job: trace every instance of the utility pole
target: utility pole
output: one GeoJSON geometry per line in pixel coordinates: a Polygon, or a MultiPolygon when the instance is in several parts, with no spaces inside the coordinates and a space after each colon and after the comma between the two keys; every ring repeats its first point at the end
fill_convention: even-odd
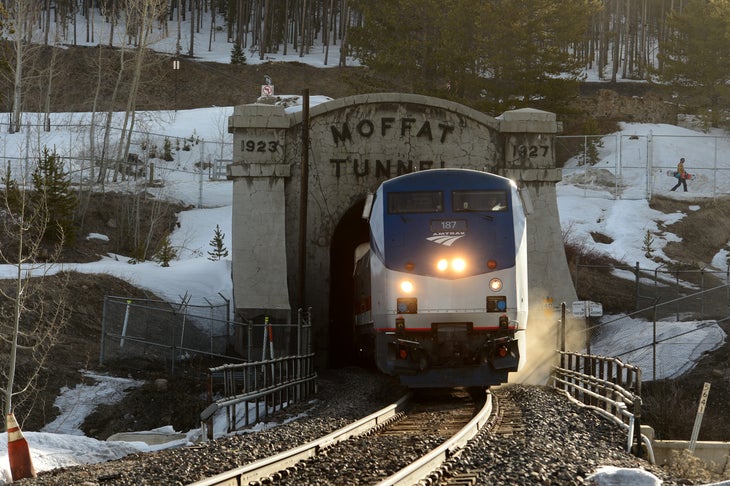
{"type": "Polygon", "coordinates": [[[306,302],[305,294],[306,280],[306,250],[308,199],[308,170],[309,160],[308,156],[309,150],[309,90],[305,88],[302,98],[302,130],[301,134],[302,138],[301,177],[299,223],[299,241],[298,280],[298,289],[299,305],[304,310],[306,302]]]}

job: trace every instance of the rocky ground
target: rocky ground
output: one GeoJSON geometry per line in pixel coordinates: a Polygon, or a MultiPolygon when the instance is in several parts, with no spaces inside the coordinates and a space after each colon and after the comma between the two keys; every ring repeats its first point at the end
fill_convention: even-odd
{"type": "MultiPolygon", "coordinates": [[[[355,367],[326,371],[320,378],[319,392],[313,399],[283,410],[271,419],[272,426],[260,432],[244,432],[238,435],[185,447],[144,454],[133,454],[122,459],[99,464],[66,468],[39,474],[37,479],[15,482],[20,485],[85,486],[182,485],[214,475],[307,442],[380,408],[402,394],[404,390],[391,379],[355,367]],[[295,415],[298,419],[285,425],[273,425],[295,415]]],[[[600,466],[609,466],[644,469],[662,479],[664,485],[701,484],[681,473],[662,469],[625,452],[625,432],[593,412],[580,408],[549,388],[532,386],[508,385],[495,391],[497,397],[517,403],[520,409],[524,430],[513,434],[501,435],[483,431],[462,456],[452,466],[454,473],[469,471],[476,474],[480,484],[501,485],[525,485],[544,484],[577,485],[589,484],[586,478],[600,466]]],[[[367,463],[362,457],[353,457],[349,462],[348,484],[358,484],[356,469],[367,463]]],[[[334,454],[348,454],[347,447],[339,447],[334,454]]],[[[298,484],[294,476],[285,484],[298,484]]]]}

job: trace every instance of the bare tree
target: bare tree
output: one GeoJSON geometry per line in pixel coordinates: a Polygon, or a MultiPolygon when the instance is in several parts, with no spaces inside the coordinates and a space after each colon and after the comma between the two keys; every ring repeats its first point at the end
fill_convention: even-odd
{"type": "MultiPolygon", "coordinates": [[[[18,405],[26,404],[25,415],[29,412],[36,392],[39,379],[44,370],[50,352],[67,320],[66,302],[64,297],[65,277],[53,276],[53,284],[49,286],[50,271],[62,248],[63,240],[50,247],[45,239],[51,224],[47,195],[42,191],[30,191],[24,178],[19,183],[13,180],[9,166],[2,180],[4,188],[0,209],[0,224],[3,230],[3,243],[0,247],[0,261],[15,266],[15,279],[0,286],[3,304],[0,308],[0,338],[9,352],[2,355],[2,361],[0,390],[4,401],[4,411],[7,415],[18,405]]],[[[61,228],[55,228],[58,235],[61,228]]]]}
{"type": "Polygon", "coordinates": [[[45,87],[44,119],[44,131],[50,131],[50,123],[51,103],[53,79],[55,72],[54,70],[58,51],[57,44],[59,35],[57,29],[54,40],[54,45],[52,48],[50,60],[47,70],[47,84],[45,87]]]}
{"type": "Polygon", "coordinates": [[[190,39],[189,50],[188,54],[190,57],[194,57],[194,51],[195,29],[196,21],[195,14],[196,4],[195,0],[190,0],[190,39]]]}
{"type": "Polygon", "coordinates": [[[158,18],[163,7],[154,0],[127,0],[127,15],[136,19],[138,34],[138,40],[131,77],[129,92],[122,127],[122,132],[120,140],[124,142],[119,144],[117,154],[117,161],[125,160],[131,143],[131,137],[134,126],[136,104],[143,68],[149,53],[149,45],[154,42],[150,35],[152,31],[152,23],[158,18]]]}
{"type": "Polygon", "coordinates": [[[23,0],[11,0],[6,2],[9,27],[5,29],[14,58],[14,62],[10,67],[13,86],[12,109],[12,118],[10,126],[10,132],[17,132],[22,125],[24,71],[24,65],[33,48],[32,39],[33,24],[37,21],[40,14],[40,3],[23,0]]]}

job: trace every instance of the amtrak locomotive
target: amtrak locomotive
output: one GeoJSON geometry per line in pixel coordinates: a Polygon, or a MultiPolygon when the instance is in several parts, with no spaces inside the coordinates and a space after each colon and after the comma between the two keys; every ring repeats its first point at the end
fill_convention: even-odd
{"type": "Polygon", "coordinates": [[[359,351],[372,352],[379,370],[398,377],[403,384],[412,388],[439,387],[484,387],[507,382],[508,372],[519,370],[525,358],[525,332],[528,312],[526,238],[526,222],[520,195],[513,181],[497,175],[468,169],[432,169],[399,176],[384,182],[366,207],[369,212],[370,242],[355,254],[355,334],[359,351]]]}

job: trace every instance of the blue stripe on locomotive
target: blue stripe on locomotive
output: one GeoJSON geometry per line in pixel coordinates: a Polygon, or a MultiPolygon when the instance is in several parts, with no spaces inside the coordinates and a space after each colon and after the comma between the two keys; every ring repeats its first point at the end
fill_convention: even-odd
{"type": "Polygon", "coordinates": [[[469,260],[473,262],[468,271],[458,276],[463,277],[487,272],[486,265],[487,259],[498,262],[494,271],[513,267],[515,263],[515,230],[512,213],[520,204],[518,198],[513,198],[513,184],[509,179],[492,174],[466,169],[432,169],[404,175],[385,181],[378,190],[370,220],[372,248],[387,268],[403,271],[407,263],[416,263],[413,273],[422,275],[442,277],[432,264],[425,264],[424,259],[432,260],[435,252],[444,256],[468,255],[469,260]],[[443,191],[443,212],[388,214],[388,194],[415,191],[443,191]],[[508,211],[454,211],[452,204],[452,190],[494,190],[505,191],[508,211]],[[428,240],[440,233],[432,230],[432,220],[462,220],[466,222],[466,230],[451,232],[458,238],[448,247],[428,240]]]}

